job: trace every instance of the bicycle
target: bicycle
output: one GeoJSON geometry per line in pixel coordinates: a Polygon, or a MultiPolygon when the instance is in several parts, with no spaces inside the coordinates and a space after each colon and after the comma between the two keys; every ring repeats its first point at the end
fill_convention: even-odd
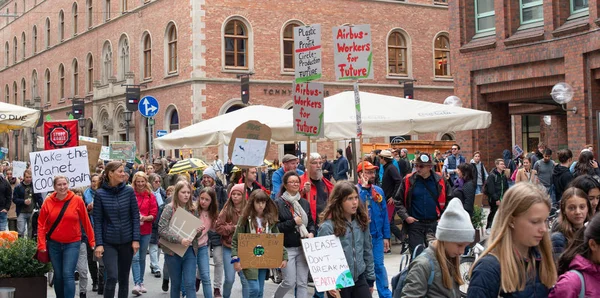
{"type": "Polygon", "coordinates": [[[462,256],[459,265],[459,271],[462,277],[464,284],[460,286],[461,297],[466,297],[469,285],[470,277],[469,273],[470,273],[471,268],[476,261],[484,250],[484,246],[486,241],[486,238],[480,242],[475,244],[474,247],[469,250],[468,253],[462,256]]]}

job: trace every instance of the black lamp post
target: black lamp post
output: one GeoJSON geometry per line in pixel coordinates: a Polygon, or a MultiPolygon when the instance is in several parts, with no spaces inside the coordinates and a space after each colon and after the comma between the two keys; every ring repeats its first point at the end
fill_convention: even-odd
{"type": "Polygon", "coordinates": [[[15,138],[15,152],[16,150],[15,156],[16,156],[15,160],[19,160],[19,152],[18,143],[18,139],[20,132],[19,130],[15,130],[13,131],[13,135],[15,138]]]}
{"type": "Polygon", "coordinates": [[[86,119],[84,118],[78,118],[80,119],[76,119],[78,120],[78,124],[81,129],[81,134],[79,135],[83,136],[84,134],[84,130],[86,123],[86,119]]]}
{"type": "Polygon", "coordinates": [[[128,110],[127,109],[124,113],[124,117],[126,124],[126,141],[129,141],[129,136],[130,124],[131,119],[132,121],[132,116],[133,112],[128,110]]]}

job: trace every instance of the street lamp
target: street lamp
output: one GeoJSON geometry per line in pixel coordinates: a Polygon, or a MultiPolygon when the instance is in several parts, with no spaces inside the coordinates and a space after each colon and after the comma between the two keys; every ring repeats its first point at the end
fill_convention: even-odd
{"type": "Polygon", "coordinates": [[[462,107],[463,106],[463,102],[462,101],[459,97],[452,95],[450,96],[449,96],[444,100],[443,104],[446,105],[458,107],[462,107]]]}
{"type": "Polygon", "coordinates": [[[15,156],[16,156],[15,160],[19,160],[18,139],[20,131],[19,130],[15,130],[13,131],[13,135],[15,138],[15,152],[16,150],[15,156]]]}
{"type": "Polygon", "coordinates": [[[78,118],[80,119],[76,119],[78,120],[78,124],[81,129],[81,136],[85,135],[84,134],[84,130],[86,123],[86,119],[84,118],[78,118]]]}
{"type": "Polygon", "coordinates": [[[570,111],[576,114],[578,109],[574,106],[571,110],[566,108],[566,104],[570,102],[573,98],[574,94],[572,86],[569,84],[564,82],[560,82],[554,85],[550,94],[555,102],[561,105],[562,109],[565,111],[570,111]]]}
{"type": "Polygon", "coordinates": [[[124,117],[126,124],[126,141],[129,141],[129,136],[130,124],[131,119],[132,121],[132,116],[133,112],[128,110],[127,109],[124,113],[124,117]]]}

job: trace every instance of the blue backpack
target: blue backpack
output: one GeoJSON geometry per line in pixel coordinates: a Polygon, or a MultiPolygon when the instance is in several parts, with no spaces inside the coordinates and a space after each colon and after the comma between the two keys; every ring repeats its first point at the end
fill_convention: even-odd
{"type": "MultiPolygon", "coordinates": [[[[403,269],[397,274],[393,277],[391,282],[392,284],[392,288],[393,298],[401,298],[402,290],[406,282],[406,280],[409,270],[410,266],[408,266],[403,269]]],[[[435,269],[433,261],[429,254],[423,253],[428,260],[432,269],[429,275],[427,283],[428,287],[431,286],[434,280],[435,273],[435,269]]],[[[412,261],[416,258],[415,254],[420,250],[416,247],[413,254],[412,261]]]]}
{"type": "Polygon", "coordinates": [[[570,270],[570,272],[573,272],[577,274],[579,278],[581,283],[581,287],[580,292],[578,296],[578,298],[584,298],[585,296],[585,282],[583,274],[577,270],[570,270]]]}

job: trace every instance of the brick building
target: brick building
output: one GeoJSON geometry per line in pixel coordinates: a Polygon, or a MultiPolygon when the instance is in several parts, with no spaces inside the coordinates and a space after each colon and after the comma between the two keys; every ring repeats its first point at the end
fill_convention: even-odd
{"type": "Polygon", "coordinates": [[[577,155],[585,143],[598,143],[597,113],[600,109],[598,98],[600,94],[600,0],[530,0],[526,1],[458,0],[449,3],[450,25],[450,36],[455,46],[452,50],[455,92],[469,107],[490,111],[493,118],[491,127],[485,130],[458,133],[458,140],[465,145],[467,151],[481,150],[487,163],[492,164],[494,159],[502,156],[502,150],[517,144],[529,151],[536,150],[537,142],[544,141],[553,151],[568,147],[577,155]],[[574,98],[564,109],[553,100],[550,94],[553,86],[560,82],[565,82],[574,87],[574,98]]]}
{"type": "MultiPolygon", "coordinates": [[[[0,12],[19,15],[0,20],[0,45],[4,44],[0,74],[0,96],[8,102],[24,105],[39,101],[45,113],[53,119],[64,119],[71,108],[70,97],[85,98],[87,120],[83,135],[96,137],[104,144],[125,138],[124,101],[125,84],[146,84],[141,96],[151,95],[159,100],[160,109],[154,129],[172,131],[242,107],[239,74],[252,74],[250,82],[250,103],[288,108],[292,106],[291,89],[293,77],[293,27],[305,24],[320,23],[322,27],[324,84],[326,93],[331,94],[353,89],[350,84],[334,81],[331,27],[343,24],[370,24],[373,37],[375,79],[361,83],[361,90],[403,96],[403,81],[415,80],[414,97],[420,100],[442,102],[453,90],[449,55],[448,8],[444,0],[393,1],[389,0],[360,1],[356,0],[291,1],[285,5],[275,0],[247,1],[201,0],[197,1],[69,0],[8,0],[0,8],[0,12]]],[[[145,119],[135,112],[130,125],[130,139],[138,141],[139,152],[147,152],[147,129],[145,119]]],[[[23,132],[17,142],[22,143],[24,135],[27,142],[18,148],[21,159],[30,148],[31,132],[23,132]]],[[[1,140],[14,151],[14,135],[1,140]]],[[[322,150],[330,154],[338,144],[324,144],[322,150]]],[[[272,149],[282,154],[284,146],[272,149]]]]}

